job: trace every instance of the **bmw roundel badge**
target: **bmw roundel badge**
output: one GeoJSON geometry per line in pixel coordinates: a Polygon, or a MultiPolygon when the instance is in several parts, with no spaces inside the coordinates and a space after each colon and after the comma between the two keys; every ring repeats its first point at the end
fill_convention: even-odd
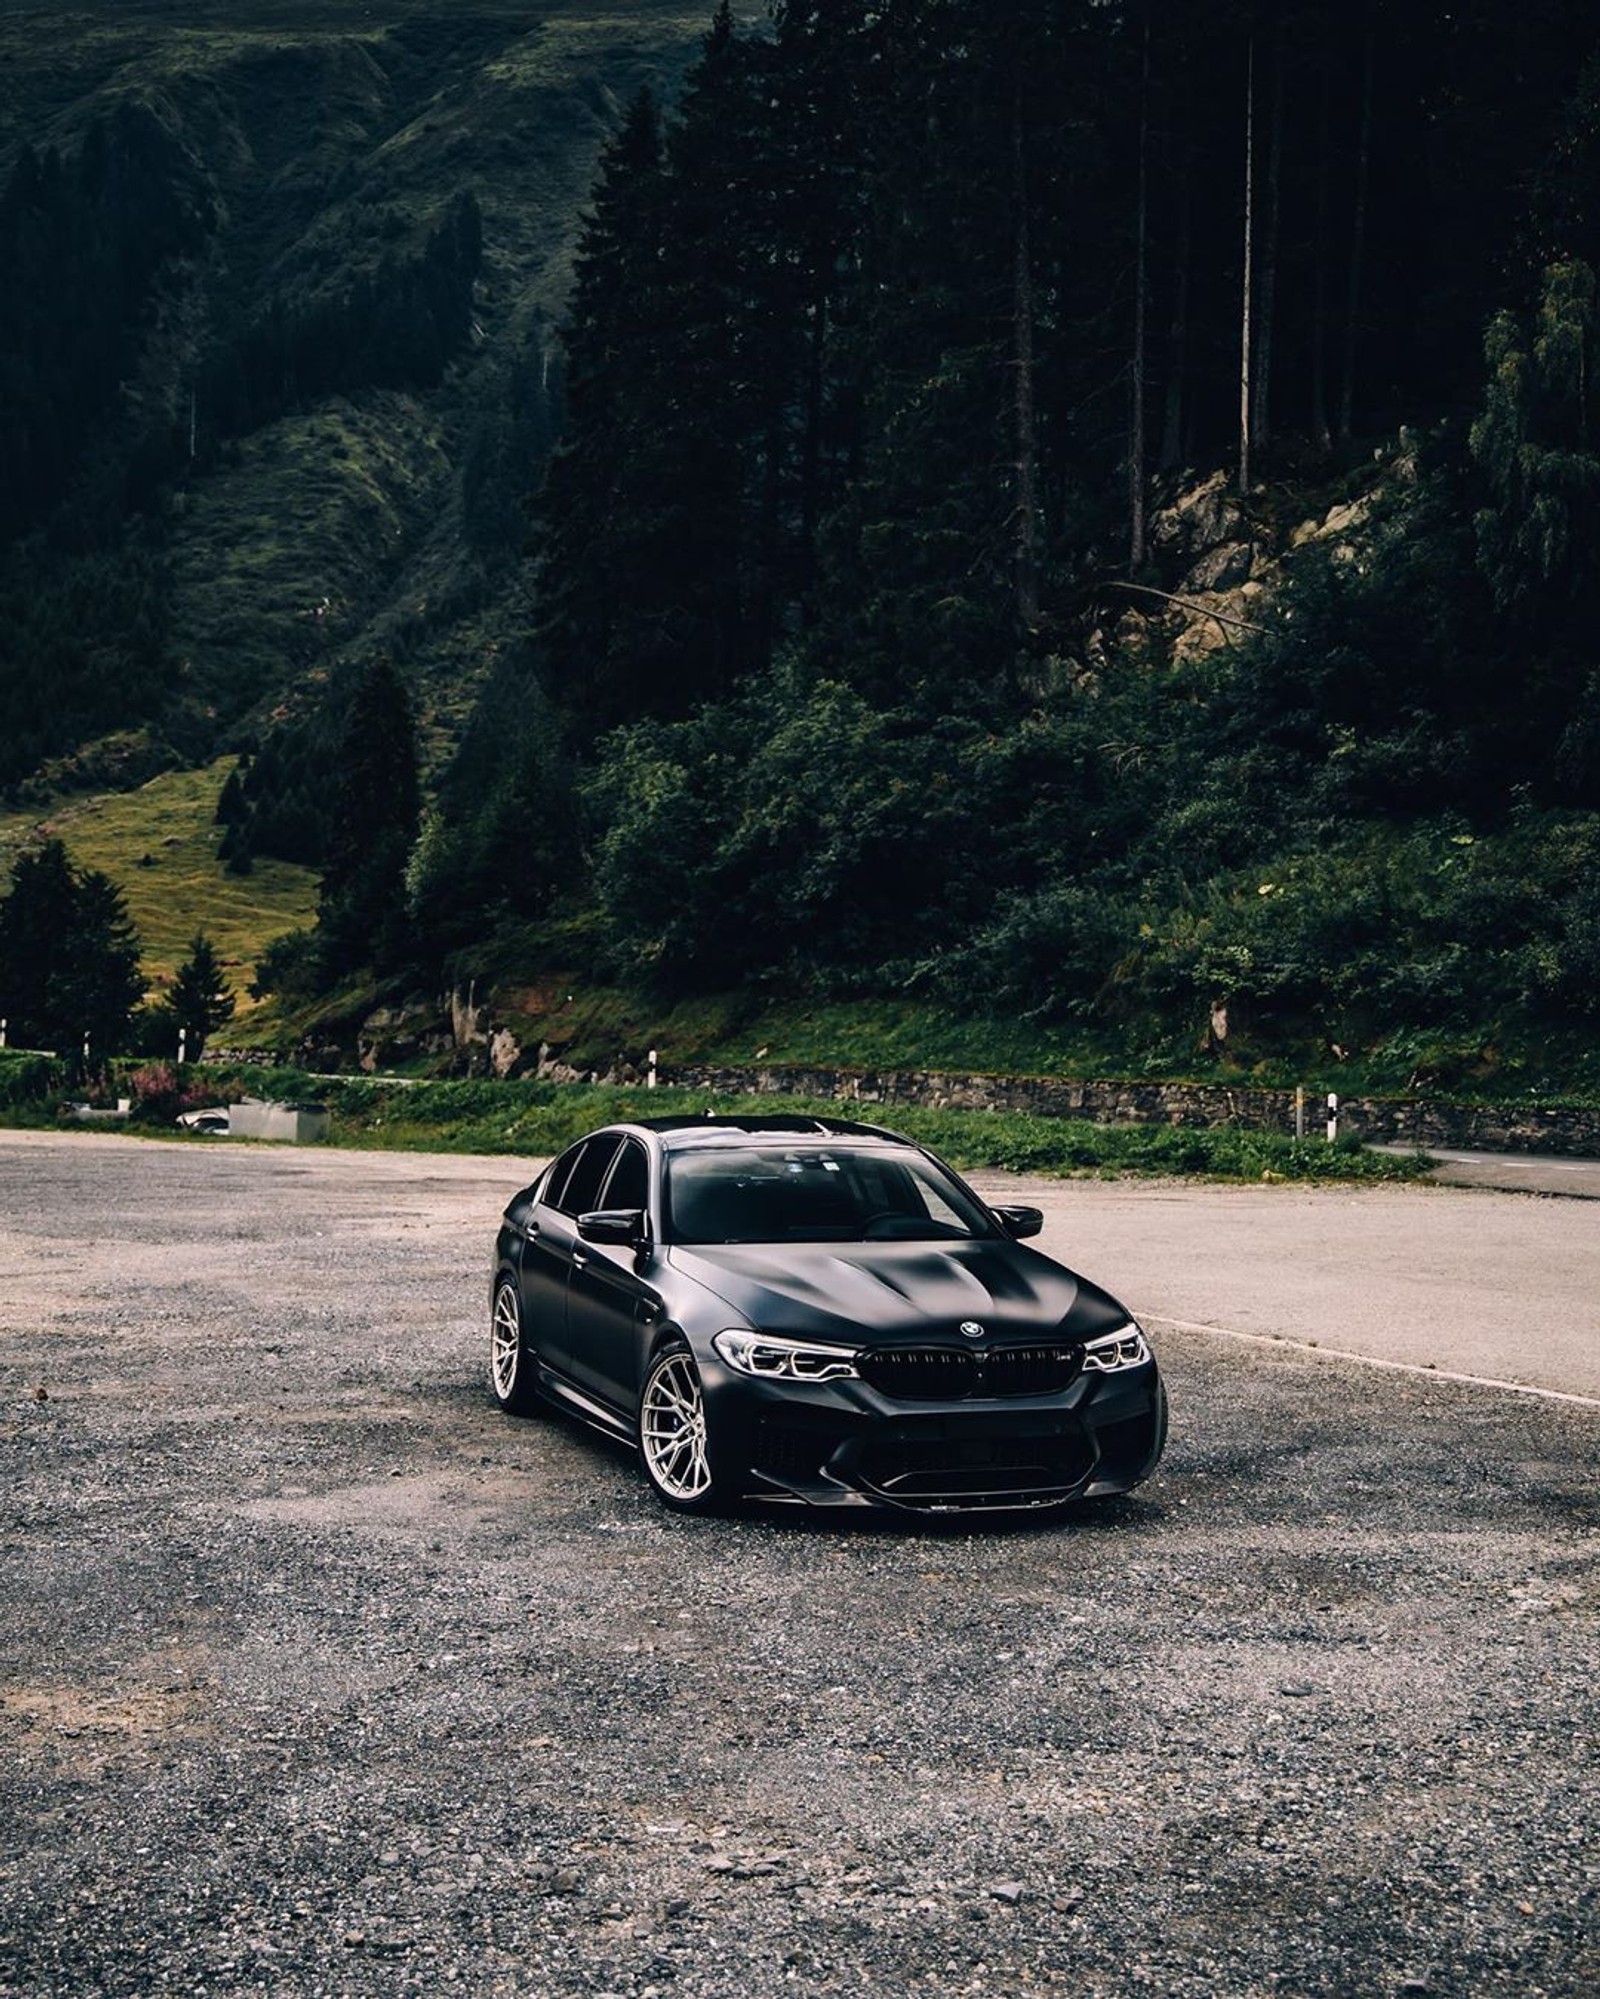
{"type": "Polygon", "coordinates": [[[959,1330],[965,1336],[975,1340],[982,1339],[985,1335],[985,1329],[981,1324],[971,1321],[965,1321],[960,1324],[959,1330]]]}

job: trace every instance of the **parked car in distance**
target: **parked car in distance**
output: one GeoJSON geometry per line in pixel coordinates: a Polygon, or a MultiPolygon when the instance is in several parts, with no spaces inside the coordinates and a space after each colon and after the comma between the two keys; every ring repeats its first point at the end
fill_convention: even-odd
{"type": "Polygon", "coordinates": [[[499,1406],[516,1415],[557,1408],[635,1446],[654,1491],[670,1509],[705,1513],[747,1498],[821,1507],[883,1507],[924,1514],[1037,1513],[1132,1490],[1154,1470],[1166,1441],[1167,1403],[1157,1364],[1140,1326],[1109,1294],[1024,1242],[1043,1226],[1039,1209],[989,1205],[931,1153],[891,1131],[839,1119],[704,1116],[606,1126],[573,1145],[509,1203],[494,1247],[489,1380],[499,1406]]]}
{"type": "Polygon", "coordinates": [[[231,1128],[230,1112],[227,1107],[206,1107],[185,1112],[178,1115],[175,1121],[179,1127],[202,1134],[217,1135],[228,1135],[231,1128]]]}

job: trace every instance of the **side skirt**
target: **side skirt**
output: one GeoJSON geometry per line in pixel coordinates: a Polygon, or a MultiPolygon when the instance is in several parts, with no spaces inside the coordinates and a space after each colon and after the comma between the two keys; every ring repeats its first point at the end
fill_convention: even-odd
{"type": "Polygon", "coordinates": [[[617,1413],[576,1387],[564,1376],[540,1362],[538,1370],[539,1390],[553,1403],[599,1431],[636,1449],[637,1441],[630,1426],[617,1413]]]}

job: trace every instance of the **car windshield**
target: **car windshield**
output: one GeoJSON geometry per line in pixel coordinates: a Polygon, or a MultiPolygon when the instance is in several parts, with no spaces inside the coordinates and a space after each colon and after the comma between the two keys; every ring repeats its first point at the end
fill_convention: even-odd
{"type": "Polygon", "coordinates": [[[932,1162],[911,1150],[790,1147],[754,1144],[670,1155],[666,1174],[666,1210],[670,1240],[686,1244],[809,1242],[938,1241],[992,1235],[993,1227],[976,1203],[932,1162]]]}

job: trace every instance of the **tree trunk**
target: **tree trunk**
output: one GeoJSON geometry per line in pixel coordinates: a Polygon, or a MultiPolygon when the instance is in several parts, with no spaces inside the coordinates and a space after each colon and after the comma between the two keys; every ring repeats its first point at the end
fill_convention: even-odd
{"type": "Polygon", "coordinates": [[[1171,319],[1168,336],[1167,372],[1160,462],[1163,470],[1175,470],[1185,459],[1185,406],[1187,379],[1190,270],[1192,255],[1193,189],[1188,147],[1181,144],[1177,150],[1175,240],[1171,319]]]}
{"type": "Polygon", "coordinates": [[[764,672],[771,664],[776,641],[779,598],[782,593],[783,426],[776,411],[769,418],[764,439],[758,551],[746,641],[746,668],[764,672]]]}
{"type": "Polygon", "coordinates": [[[1146,337],[1148,228],[1148,153],[1151,28],[1148,7],[1144,22],[1139,110],[1135,288],[1129,457],[1130,567],[1137,571],[1146,561],[1146,337]]]}
{"type": "Polygon", "coordinates": [[[1239,409],[1239,487],[1242,495],[1251,491],[1250,441],[1253,308],[1254,206],[1254,90],[1255,44],[1250,38],[1247,67],[1247,95],[1245,129],[1245,170],[1239,409]]]}
{"type": "Polygon", "coordinates": [[[817,542],[820,514],[825,359],[829,320],[827,291],[819,288],[813,307],[806,363],[805,408],[801,455],[801,495],[798,582],[802,621],[810,625],[815,615],[815,595],[818,567],[817,542]]]}
{"type": "Polygon", "coordinates": [[[1325,453],[1332,447],[1327,394],[1327,331],[1330,183],[1330,100],[1329,51],[1324,45],[1319,91],[1315,237],[1313,247],[1313,284],[1311,374],[1309,428],[1317,447],[1325,453]]]}
{"type": "Polygon", "coordinates": [[[1359,139],[1349,270],[1338,438],[1348,444],[1353,434],[1359,317],[1361,306],[1372,119],[1375,53],[1375,28],[1369,12],[1364,45],[1359,139]]]}
{"type": "Polygon", "coordinates": [[[1020,59],[1014,83],[1012,135],[1014,217],[1013,310],[1015,390],[1014,397],[1015,453],[1015,598],[1018,623],[1025,632],[1036,628],[1039,612],[1039,570],[1037,516],[1037,448],[1035,406],[1034,303],[1026,162],[1023,133],[1020,59]]]}
{"type": "Polygon", "coordinates": [[[1258,452],[1271,442],[1270,402],[1281,207],[1281,171],[1285,82],[1285,29],[1280,18],[1274,42],[1274,68],[1267,173],[1267,194],[1258,318],[1257,362],[1251,437],[1258,452]]]}

